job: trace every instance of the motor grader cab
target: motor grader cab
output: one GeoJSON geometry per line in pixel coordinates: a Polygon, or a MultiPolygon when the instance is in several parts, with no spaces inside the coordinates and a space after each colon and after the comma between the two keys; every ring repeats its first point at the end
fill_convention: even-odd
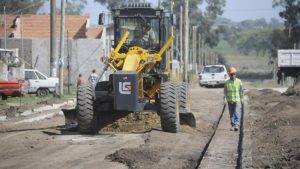
{"type": "MultiPolygon", "coordinates": [[[[101,74],[99,79],[108,68],[114,71],[109,77],[109,81],[99,81],[93,89],[93,85],[83,86],[78,89],[77,98],[77,118],[79,131],[84,134],[96,133],[103,124],[105,119],[112,114],[123,114],[127,112],[157,111],[160,117],[162,130],[169,132],[177,132],[180,123],[184,123],[195,127],[195,119],[192,113],[190,113],[190,101],[187,84],[170,82],[170,74],[168,68],[169,62],[165,53],[172,41],[174,37],[168,34],[168,24],[170,24],[170,20],[163,11],[162,9],[157,9],[151,8],[149,3],[142,3],[140,4],[130,4],[112,10],[113,21],[114,25],[114,49],[110,54],[109,58],[105,60],[105,67],[101,74]]],[[[100,23],[102,23],[100,16],[100,23]]]]}

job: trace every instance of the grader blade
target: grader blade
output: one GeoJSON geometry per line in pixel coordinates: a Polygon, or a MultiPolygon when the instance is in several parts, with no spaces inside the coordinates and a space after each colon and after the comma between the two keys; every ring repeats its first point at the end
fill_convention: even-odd
{"type": "Polygon", "coordinates": [[[77,112],[75,108],[64,108],[62,109],[65,119],[65,128],[67,129],[76,128],[78,126],[77,117],[77,112]]]}
{"type": "Polygon", "coordinates": [[[180,123],[183,124],[184,124],[188,125],[192,127],[196,127],[196,120],[193,114],[194,113],[188,112],[181,113],[180,111],[179,115],[180,119],[180,123]]]}

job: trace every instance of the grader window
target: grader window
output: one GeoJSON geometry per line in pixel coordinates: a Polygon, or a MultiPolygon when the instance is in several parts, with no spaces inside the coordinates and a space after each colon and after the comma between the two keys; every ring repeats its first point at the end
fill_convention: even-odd
{"type": "Polygon", "coordinates": [[[124,35],[127,30],[130,34],[128,38],[125,43],[126,46],[138,46],[142,47],[146,49],[155,49],[159,47],[159,20],[156,18],[147,18],[146,21],[141,18],[119,18],[119,21],[117,26],[119,32],[116,34],[118,34],[117,41],[124,35]]]}

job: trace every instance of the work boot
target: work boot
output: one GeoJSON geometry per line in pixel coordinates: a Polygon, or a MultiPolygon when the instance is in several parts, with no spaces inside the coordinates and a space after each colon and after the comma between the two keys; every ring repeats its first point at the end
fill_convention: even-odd
{"type": "Polygon", "coordinates": [[[234,127],[234,131],[238,131],[239,130],[238,127],[234,127]]]}

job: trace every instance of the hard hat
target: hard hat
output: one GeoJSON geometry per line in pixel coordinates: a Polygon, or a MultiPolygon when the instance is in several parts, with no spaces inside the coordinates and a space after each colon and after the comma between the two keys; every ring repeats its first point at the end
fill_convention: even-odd
{"type": "Polygon", "coordinates": [[[228,70],[229,75],[230,74],[233,74],[237,72],[237,69],[234,67],[230,67],[228,70]]]}

